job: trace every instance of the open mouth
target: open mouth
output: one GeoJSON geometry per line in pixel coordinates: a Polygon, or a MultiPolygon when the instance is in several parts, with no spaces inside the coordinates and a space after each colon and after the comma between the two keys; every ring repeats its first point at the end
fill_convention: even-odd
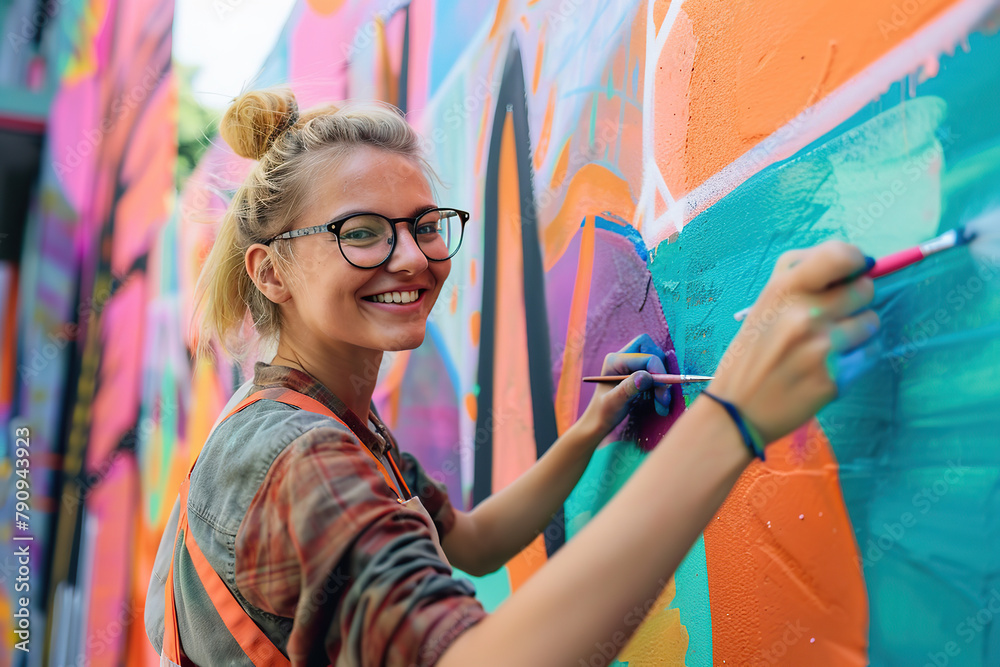
{"type": "Polygon", "coordinates": [[[427,290],[422,289],[417,290],[403,291],[394,291],[368,296],[362,297],[364,300],[377,303],[396,304],[408,304],[419,300],[427,290]]]}

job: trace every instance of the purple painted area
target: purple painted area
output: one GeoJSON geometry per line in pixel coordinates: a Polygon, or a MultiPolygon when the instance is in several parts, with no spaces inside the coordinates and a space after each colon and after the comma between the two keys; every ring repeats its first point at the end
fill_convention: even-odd
{"type": "MultiPolygon", "coordinates": [[[[681,373],[659,299],[650,279],[650,272],[630,241],[611,231],[596,229],[595,255],[587,317],[587,328],[583,359],[583,375],[599,375],[605,354],[619,350],[640,334],[647,333],[666,353],[666,369],[668,373],[681,373]]],[[[651,403],[640,405],[632,414],[612,435],[613,439],[633,439],[644,449],[650,449],[685,410],[681,384],[671,387],[671,407],[669,416],[658,417],[651,403]]],[[[579,410],[581,415],[596,388],[588,383],[582,386],[579,410]]]]}
{"type": "Polygon", "coordinates": [[[546,305],[551,344],[552,388],[558,387],[563,365],[563,356],[566,345],[568,324],[578,266],[581,232],[578,230],[567,249],[553,267],[545,275],[546,305]]]}
{"type": "MultiPolygon", "coordinates": [[[[454,506],[461,509],[462,503],[459,444],[460,440],[459,428],[460,414],[447,369],[436,347],[431,344],[425,344],[413,351],[410,357],[399,394],[399,413],[393,431],[401,449],[413,453],[431,478],[444,483],[454,506]]],[[[383,406],[379,412],[387,411],[383,406]]]]}

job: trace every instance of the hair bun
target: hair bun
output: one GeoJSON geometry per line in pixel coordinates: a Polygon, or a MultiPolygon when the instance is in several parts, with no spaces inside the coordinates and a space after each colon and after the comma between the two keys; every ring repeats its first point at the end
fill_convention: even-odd
{"type": "Polygon", "coordinates": [[[286,130],[295,124],[299,116],[298,106],[292,91],[286,87],[249,91],[236,98],[226,111],[220,123],[220,134],[236,154],[249,159],[260,160],[277,138],[286,130]]]}

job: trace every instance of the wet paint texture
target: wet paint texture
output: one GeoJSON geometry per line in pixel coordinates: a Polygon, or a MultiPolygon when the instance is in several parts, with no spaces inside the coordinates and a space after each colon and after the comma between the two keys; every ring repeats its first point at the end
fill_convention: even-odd
{"type": "MultiPolygon", "coordinates": [[[[841,586],[825,593],[765,577],[732,599],[762,604],[761,628],[780,628],[780,620],[836,608],[838,617],[811,624],[815,645],[762,642],[755,652],[733,655],[738,665],[777,647],[794,664],[924,664],[940,653],[952,664],[985,665],[1000,661],[997,626],[986,622],[1000,567],[996,521],[1000,475],[1000,376],[995,371],[1000,360],[1000,258],[972,259],[968,250],[958,248],[876,282],[876,309],[884,324],[874,344],[851,359],[837,361],[837,372],[858,376],[818,418],[826,441],[804,463],[831,472],[830,447],[837,463],[829,498],[809,497],[815,481],[795,491],[810,473],[794,469],[780,474],[793,483],[769,495],[760,475],[777,475],[774,461],[747,472],[720,516],[740,526],[733,539],[762,524],[772,531],[747,549],[757,561],[782,553],[783,569],[834,572],[855,554],[864,571],[832,576],[841,586]],[[809,535],[824,547],[811,560],[788,545],[799,540],[821,509],[840,529],[809,535]],[[865,629],[863,615],[846,613],[863,582],[870,609],[870,627],[865,629]],[[774,514],[805,517],[776,538],[774,514]],[[869,644],[867,659],[857,639],[862,629],[869,644]],[[850,523],[836,513],[845,507],[850,523]]],[[[971,51],[944,59],[939,76],[916,88],[916,98],[894,105],[884,98],[791,159],[763,171],[689,224],[676,241],[658,246],[651,267],[682,366],[693,372],[711,372],[739,325],[724,317],[753,301],[780,252],[831,238],[850,240],[872,255],[898,250],[954,226],[995,203],[1000,184],[997,125],[965,99],[974,87],[991,100],[1000,81],[997,68],[973,67],[999,57],[997,40],[975,37],[971,51]]],[[[712,558],[716,524],[706,532],[716,660],[746,645],[728,640],[719,614],[730,582],[739,579],[729,558],[712,558]]],[[[759,577],[768,567],[742,572],[759,577]]]]}

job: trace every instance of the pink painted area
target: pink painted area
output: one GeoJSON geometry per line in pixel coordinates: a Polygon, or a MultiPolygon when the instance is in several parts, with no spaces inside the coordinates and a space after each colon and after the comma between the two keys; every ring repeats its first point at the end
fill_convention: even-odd
{"type": "MultiPolygon", "coordinates": [[[[88,518],[92,519],[97,532],[96,543],[84,543],[81,550],[82,558],[92,549],[92,570],[83,574],[86,578],[81,584],[90,588],[90,598],[84,604],[88,640],[83,644],[91,649],[87,652],[88,664],[97,667],[118,667],[126,648],[127,629],[130,624],[142,624],[144,609],[133,603],[130,586],[135,548],[135,530],[137,518],[134,512],[141,496],[135,459],[131,454],[121,454],[115,458],[100,484],[94,486],[87,501],[88,518]],[[100,640],[105,650],[96,650],[100,640]]],[[[88,525],[85,521],[84,536],[88,525]]]]}
{"type": "Polygon", "coordinates": [[[145,338],[144,320],[135,314],[146,311],[145,281],[141,274],[133,274],[108,302],[103,311],[101,332],[103,349],[97,381],[98,389],[91,408],[91,426],[89,443],[86,452],[86,463],[89,468],[97,468],[106,462],[122,437],[135,425],[138,417],[139,400],[142,395],[141,376],[143,342],[145,338]]]}

